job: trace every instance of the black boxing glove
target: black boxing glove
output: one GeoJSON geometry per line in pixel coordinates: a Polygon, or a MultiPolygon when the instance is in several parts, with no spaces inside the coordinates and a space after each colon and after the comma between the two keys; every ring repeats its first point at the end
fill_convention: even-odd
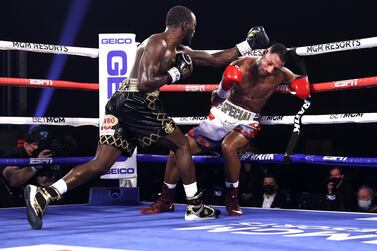
{"type": "Polygon", "coordinates": [[[168,73],[171,79],[171,83],[173,83],[181,79],[183,79],[191,75],[193,68],[192,60],[190,56],[184,53],[177,53],[175,59],[175,66],[169,69],[167,73],[168,73]]]}
{"type": "Polygon", "coordinates": [[[266,33],[263,27],[261,26],[255,26],[250,29],[247,35],[247,36],[246,40],[236,45],[236,46],[238,50],[242,56],[251,55],[251,51],[255,49],[262,49],[268,47],[268,46],[270,42],[269,38],[266,33]]]}

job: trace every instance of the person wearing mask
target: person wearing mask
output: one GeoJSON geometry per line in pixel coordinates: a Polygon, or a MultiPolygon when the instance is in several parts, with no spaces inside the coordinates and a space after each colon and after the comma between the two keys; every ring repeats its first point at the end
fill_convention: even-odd
{"type": "Polygon", "coordinates": [[[355,197],[355,193],[352,187],[345,179],[342,169],[339,167],[332,167],[329,176],[327,184],[326,205],[326,209],[332,211],[351,211],[355,206],[356,202],[355,197]]]}
{"type": "Polygon", "coordinates": [[[375,190],[371,187],[366,185],[362,185],[359,189],[357,193],[358,207],[358,211],[364,212],[375,213],[377,212],[377,206],[374,201],[375,194],[375,190]]]}
{"type": "Polygon", "coordinates": [[[291,208],[292,201],[291,197],[289,193],[279,188],[279,185],[276,179],[273,175],[267,175],[264,177],[263,184],[263,193],[262,197],[258,200],[256,205],[257,207],[268,208],[291,208]]]}

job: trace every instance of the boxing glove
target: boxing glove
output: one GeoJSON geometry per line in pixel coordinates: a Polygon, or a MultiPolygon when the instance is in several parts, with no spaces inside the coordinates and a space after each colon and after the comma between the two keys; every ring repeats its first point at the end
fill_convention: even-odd
{"type": "Polygon", "coordinates": [[[309,97],[310,95],[310,87],[308,77],[300,77],[296,79],[290,84],[290,93],[297,96],[297,97],[301,99],[305,99],[309,97]]]}
{"type": "Polygon", "coordinates": [[[255,49],[260,49],[267,48],[270,42],[269,38],[264,29],[262,26],[255,26],[250,29],[247,35],[247,36],[246,40],[236,45],[237,48],[242,56],[249,55],[251,55],[251,51],[255,49]]]}
{"type": "Polygon", "coordinates": [[[171,79],[171,83],[173,83],[179,80],[187,77],[190,76],[193,70],[193,65],[192,60],[190,56],[184,53],[177,53],[175,58],[175,62],[173,67],[168,70],[168,75],[169,75],[171,79]]]}
{"type": "Polygon", "coordinates": [[[229,95],[229,91],[233,86],[235,84],[241,83],[243,75],[241,70],[240,70],[238,66],[230,65],[228,65],[224,71],[222,80],[221,81],[217,91],[217,95],[221,98],[225,98],[229,95]]]}

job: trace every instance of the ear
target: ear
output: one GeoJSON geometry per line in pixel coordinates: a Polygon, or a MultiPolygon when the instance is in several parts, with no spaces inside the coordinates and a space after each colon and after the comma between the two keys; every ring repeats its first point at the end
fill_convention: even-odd
{"type": "Polygon", "coordinates": [[[186,21],[182,23],[182,27],[181,25],[183,31],[186,31],[189,27],[189,23],[190,22],[186,21]]]}

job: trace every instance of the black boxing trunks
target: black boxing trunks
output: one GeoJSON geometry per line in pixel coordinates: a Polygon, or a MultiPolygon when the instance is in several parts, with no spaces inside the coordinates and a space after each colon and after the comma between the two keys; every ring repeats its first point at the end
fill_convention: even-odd
{"type": "Polygon", "coordinates": [[[137,91],[137,79],[126,79],[121,85],[119,89],[114,93],[106,105],[105,116],[101,124],[99,144],[111,145],[121,150],[127,156],[131,156],[136,146],[144,147],[149,146],[158,141],[163,137],[171,133],[175,130],[176,126],[172,118],[165,113],[161,102],[158,97],[158,91],[149,93],[137,91]]]}

